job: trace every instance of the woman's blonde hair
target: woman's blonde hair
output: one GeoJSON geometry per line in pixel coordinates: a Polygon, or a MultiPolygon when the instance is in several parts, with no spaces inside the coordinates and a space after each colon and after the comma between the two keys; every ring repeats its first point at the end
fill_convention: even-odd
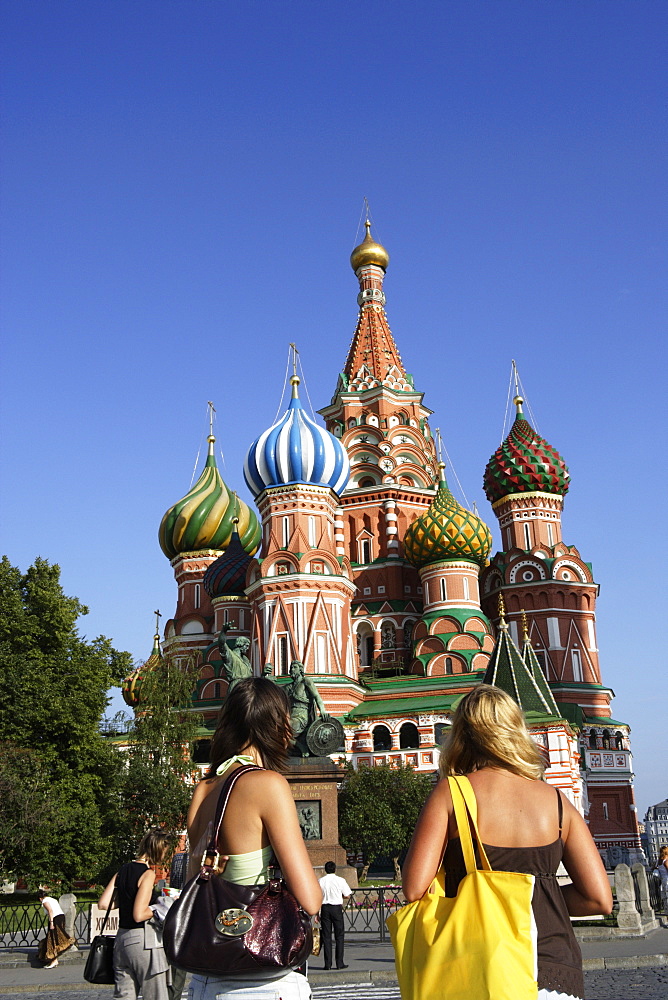
{"type": "Polygon", "coordinates": [[[523,713],[518,705],[510,696],[500,689],[491,685],[481,684],[464,697],[457,706],[441,755],[439,769],[441,777],[456,774],[465,774],[489,766],[499,767],[530,779],[542,779],[544,770],[544,763],[538,748],[529,735],[523,713]]]}
{"type": "Polygon", "coordinates": [[[138,848],[136,858],[146,857],[151,865],[160,865],[166,858],[170,850],[174,845],[175,839],[173,835],[161,828],[152,828],[144,834],[138,848]]]}
{"type": "Polygon", "coordinates": [[[662,845],[660,849],[659,860],[664,861],[668,856],[668,845],[662,845]]]}

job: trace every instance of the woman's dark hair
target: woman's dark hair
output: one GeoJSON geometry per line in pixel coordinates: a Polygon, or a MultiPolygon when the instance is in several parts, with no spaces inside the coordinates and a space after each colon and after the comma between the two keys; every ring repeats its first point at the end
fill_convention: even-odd
{"type": "Polygon", "coordinates": [[[264,767],[280,772],[285,766],[288,748],[293,738],[290,722],[290,704],[285,691],[273,681],[263,677],[251,677],[238,682],[228,694],[221,708],[211,745],[210,764],[206,777],[214,777],[220,764],[252,745],[259,751],[264,767]]]}
{"type": "Polygon", "coordinates": [[[137,852],[136,857],[140,858],[145,856],[151,865],[160,865],[165,859],[169,850],[174,845],[174,838],[172,834],[160,828],[152,828],[143,837],[139,845],[137,852]]]}

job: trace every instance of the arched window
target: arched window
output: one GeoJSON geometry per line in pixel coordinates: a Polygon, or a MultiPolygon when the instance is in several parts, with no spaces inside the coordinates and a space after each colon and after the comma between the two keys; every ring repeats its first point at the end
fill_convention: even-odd
{"type": "Polygon", "coordinates": [[[446,723],[436,723],[434,727],[434,741],[436,746],[442,747],[445,734],[449,727],[446,723]]]}
{"type": "Polygon", "coordinates": [[[615,748],[619,750],[623,750],[624,748],[623,737],[621,732],[617,731],[615,734],[615,748]]]}
{"type": "Polygon", "coordinates": [[[447,656],[445,664],[445,674],[453,674],[453,661],[452,657],[447,656]]]}
{"type": "Polygon", "coordinates": [[[611,749],[610,731],[607,729],[603,729],[602,734],[603,749],[611,749]]]}
{"type": "Polygon", "coordinates": [[[288,671],[288,640],[286,635],[280,635],[278,638],[278,659],[279,675],[287,675],[288,671]]]}
{"type": "Polygon", "coordinates": [[[374,751],[390,751],[392,743],[390,730],[385,725],[377,725],[373,731],[373,747],[374,751]]]}
{"type": "Polygon", "coordinates": [[[404,648],[410,649],[412,645],[412,639],[415,622],[413,621],[406,621],[403,626],[404,644],[404,648]]]}
{"type": "Polygon", "coordinates": [[[201,589],[200,584],[195,584],[194,595],[194,608],[196,609],[200,608],[201,593],[201,589]]]}
{"type": "Polygon", "coordinates": [[[359,488],[372,488],[376,485],[375,481],[371,478],[363,478],[359,483],[359,488]]]}
{"type": "Polygon", "coordinates": [[[216,682],[213,686],[213,698],[218,700],[221,696],[221,687],[220,683],[216,682]]]}
{"type": "Polygon", "coordinates": [[[589,745],[590,749],[597,749],[597,736],[594,730],[591,730],[589,737],[589,745]]]}
{"type": "Polygon", "coordinates": [[[368,625],[359,629],[357,636],[357,648],[361,667],[366,667],[371,666],[373,660],[374,648],[374,642],[373,633],[368,625]]]}
{"type": "Polygon", "coordinates": [[[381,631],[381,649],[391,649],[395,648],[395,629],[393,624],[389,622],[385,622],[382,626],[381,631]]]}
{"type": "Polygon", "coordinates": [[[419,734],[416,724],[409,722],[405,722],[400,729],[400,749],[414,749],[419,747],[419,734]]]}
{"type": "Polygon", "coordinates": [[[367,564],[371,562],[371,540],[368,538],[360,539],[359,546],[360,564],[367,564]]]}

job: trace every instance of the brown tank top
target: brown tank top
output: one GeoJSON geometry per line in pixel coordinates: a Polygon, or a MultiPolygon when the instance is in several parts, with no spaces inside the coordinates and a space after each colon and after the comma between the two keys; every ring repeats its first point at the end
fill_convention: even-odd
{"type": "MultiPolygon", "coordinates": [[[[573,933],[569,915],[555,874],[563,858],[563,842],[561,838],[563,807],[561,796],[556,789],[558,797],[559,838],[551,844],[534,847],[515,848],[484,845],[491,867],[495,870],[527,873],[536,876],[532,905],[537,931],[538,989],[552,990],[580,998],[584,997],[584,988],[581,951],[573,933]]],[[[459,837],[448,840],[443,862],[446,896],[455,897],[459,884],[466,873],[459,837]]]]}

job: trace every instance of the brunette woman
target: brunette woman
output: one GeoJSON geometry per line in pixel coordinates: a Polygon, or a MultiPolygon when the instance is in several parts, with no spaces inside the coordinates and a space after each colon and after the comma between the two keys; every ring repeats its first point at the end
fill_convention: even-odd
{"type": "Polygon", "coordinates": [[[173,845],[173,837],[163,829],[151,829],[142,839],[134,860],[122,866],[106,887],[98,903],[101,910],[110,908],[115,889],[119,914],[119,928],[115,942],[113,959],[115,983],[114,1000],[135,1000],[141,991],[144,1000],[168,1000],[169,967],[162,944],[159,924],[149,923],[155,915],[150,907],[155,883],[155,868],[165,861],[173,845]]]}
{"type": "MultiPolygon", "coordinates": [[[[233,771],[246,764],[257,764],[263,769],[245,772],[237,781],[231,793],[219,834],[218,849],[225,859],[223,878],[239,884],[256,885],[267,881],[269,864],[274,853],[287,886],[307,913],[314,915],[320,908],[322,895],[300,831],[295,805],[288,783],[282,773],[293,737],[290,721],[290,706],[284,691],[271,680],[263,677],[240,680],[228,694],[221,710],[211,749],[211,763],[205,779],[196,786],[188,816],[188,831],[191,848],[190,877],[196,874],[211,833],[221,786],[233,771]]],[[[190,1000],[223,1000],[237,991],[285,1000],[307,1000],[311,993],[306,979],[297,972],[290,972],[273,981],[256,982],[225,976],[193,976],[190,987],[190,1000]]]]}
{"type": "Polygon", "coordinates": [[[505,692],[488,685],[479,685],[459,703],[440,763],[440,780],[421,813],[403,869],[403,888],[407,901],[419,899],[427,891],[441,865],[445,868],[446,896],[455,897],[459,883],[466,874],[447,775],[466,775],[477,799],[477,824],[492,869],[527,873],[536,875],[532,906],[538,933],[537,944],[539,1000],[570,1000],[584,997],[581,952],[572,932],[570,917],[606,914],[613,908],[610,884],[597,849],[582,816],[559,790],[543,781],[543,761],[528,732],[521,709],[505,692]],[[572,882],[560,887],[555,875],[562,860],[572,882]]]}

